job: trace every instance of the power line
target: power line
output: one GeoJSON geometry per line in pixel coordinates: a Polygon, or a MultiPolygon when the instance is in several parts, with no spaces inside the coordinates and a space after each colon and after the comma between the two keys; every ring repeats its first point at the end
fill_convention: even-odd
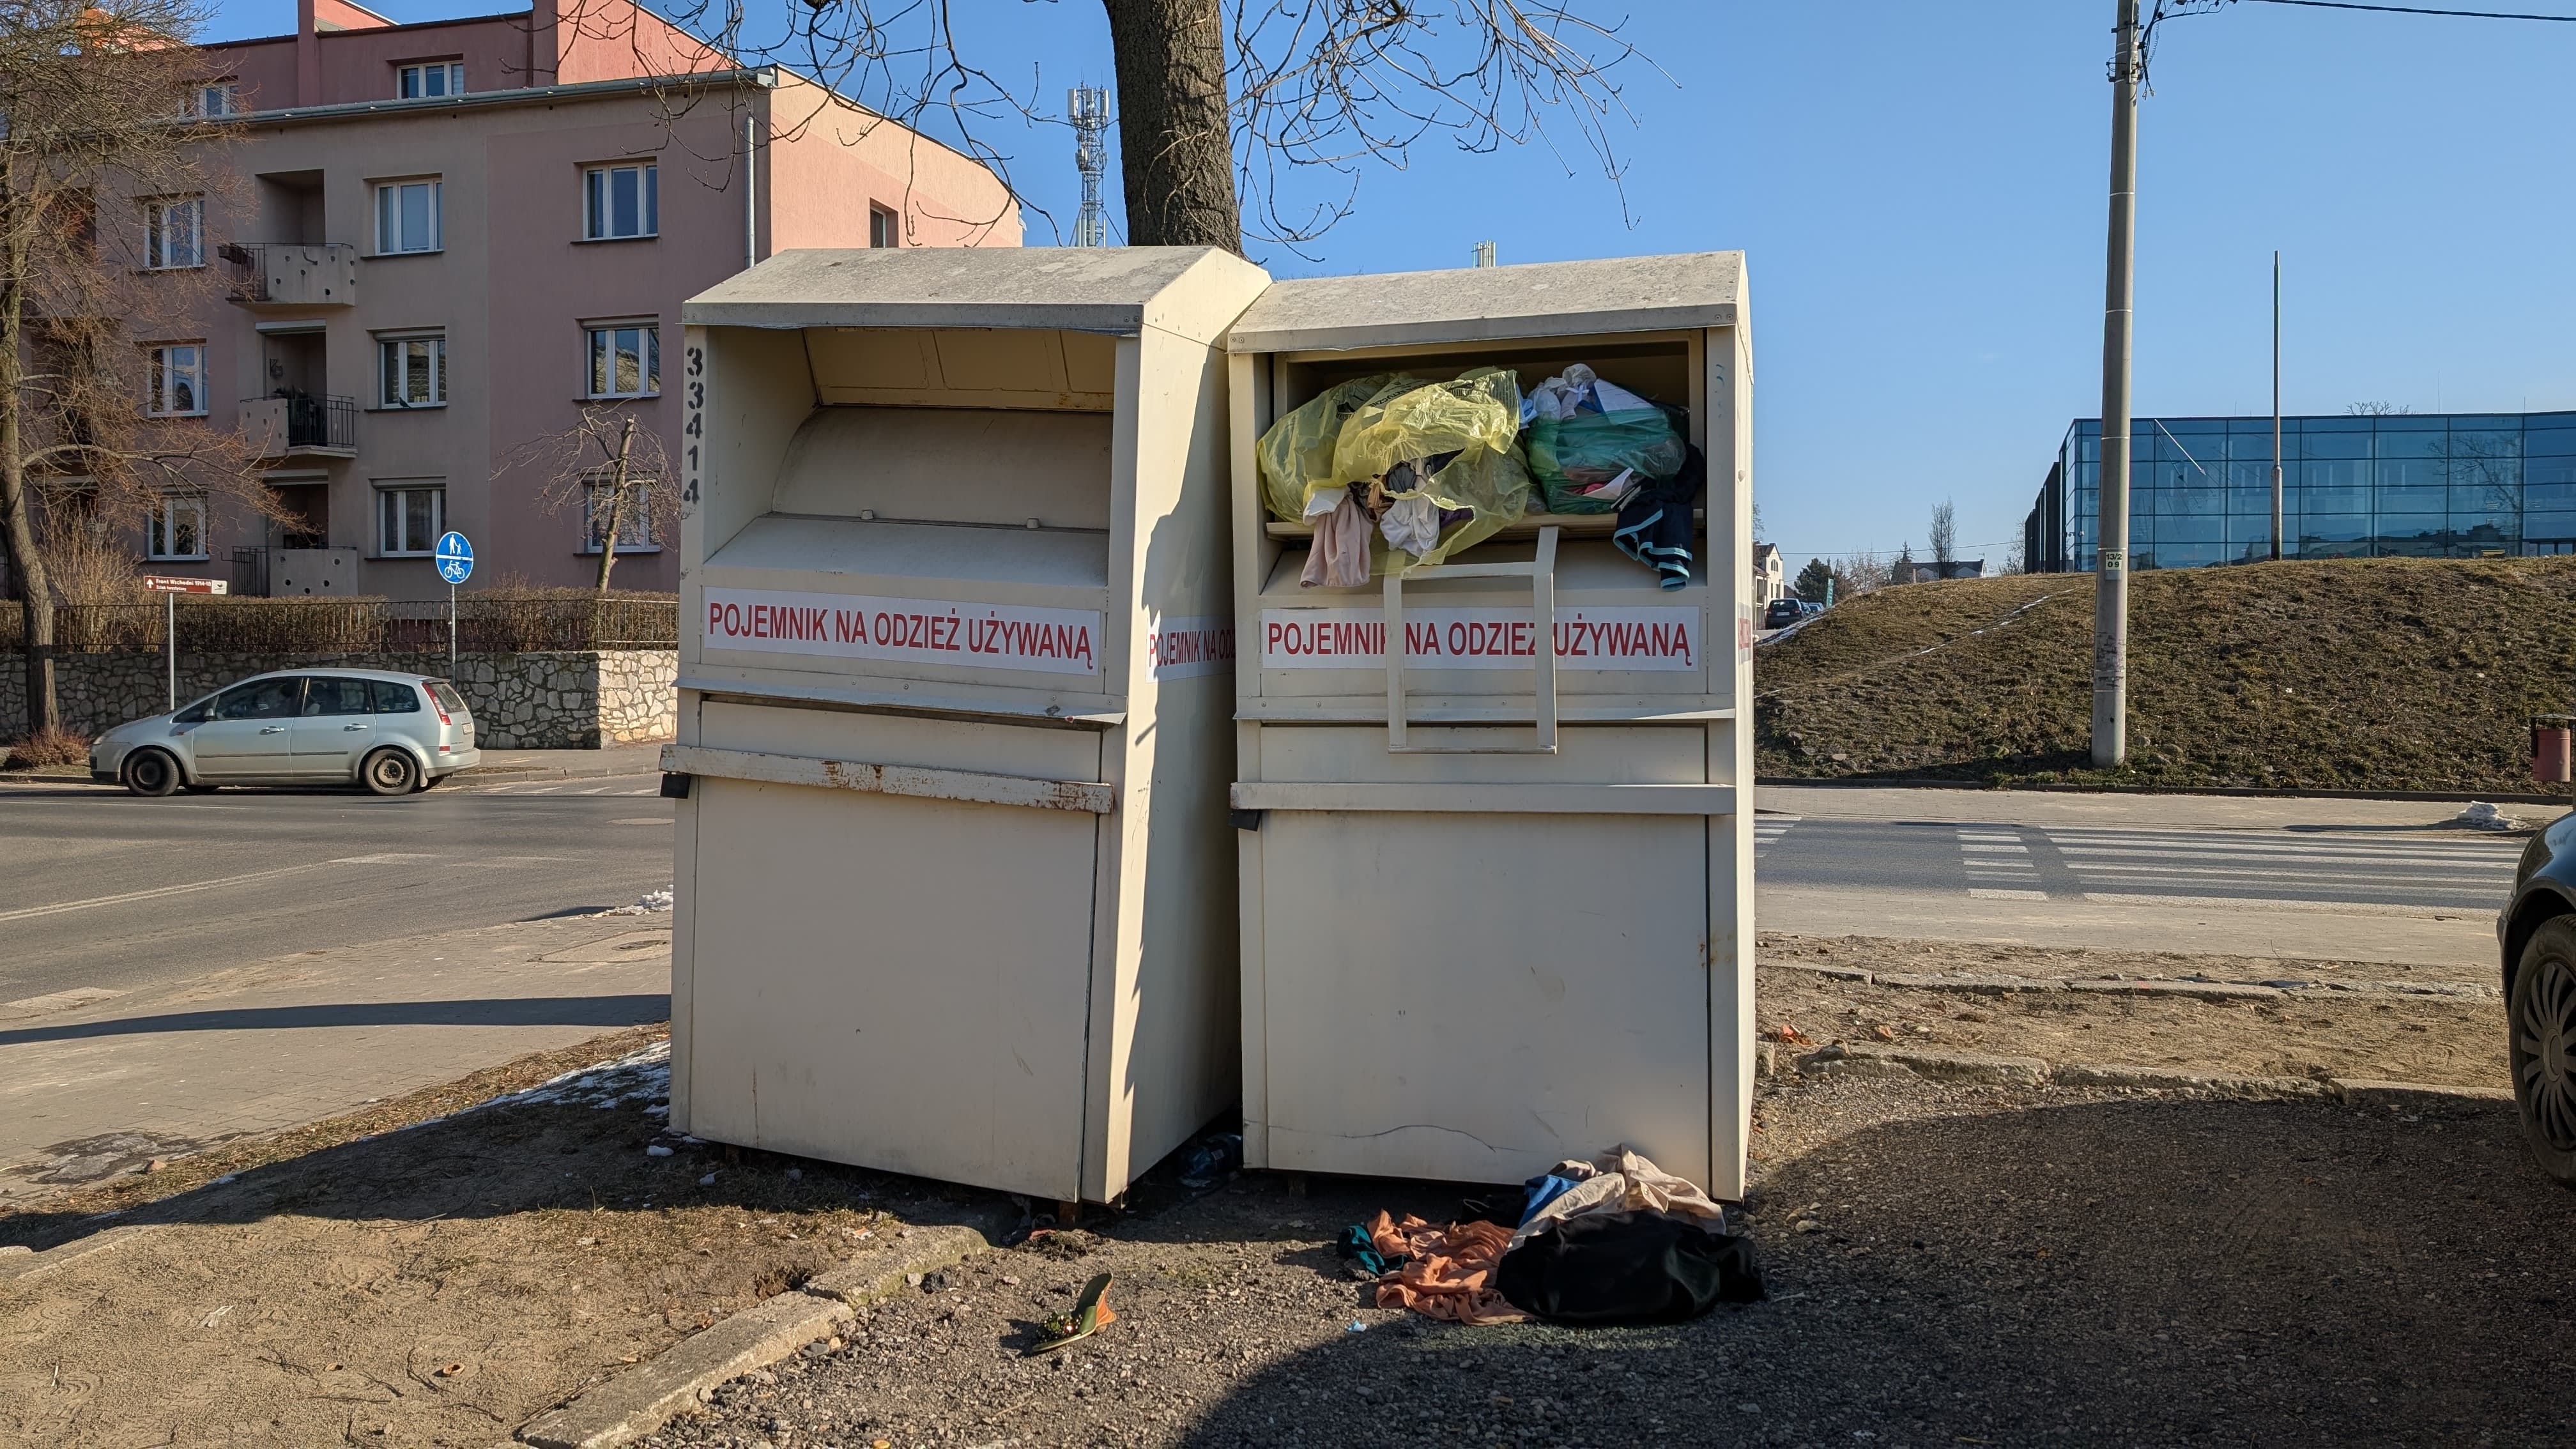
{"type": "Polygon", "coordinates": [[[2568,23],[2576,23],[2576,16],[2501,12],[2484,12],[2366,3],[2355,0],[2253,0],[2253,3],[2267,3],[2291,5],[2313,8],[2324,8],[2462,18],[2483,18],[2568,23]]]}

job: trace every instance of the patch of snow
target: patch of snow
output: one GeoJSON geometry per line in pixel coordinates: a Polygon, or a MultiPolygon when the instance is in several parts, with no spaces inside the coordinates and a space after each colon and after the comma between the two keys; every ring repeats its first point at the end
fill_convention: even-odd
{"type": "Polygon", "coordinates": [[[665,888],[642,895],[632,905],[610,909],[599,914],[611,916],[632,916],[668,912],[674,908],[674,894],[672,889],[665,888]]]}
{"type": "Polygon", "coordinates": [[[2472,829],[2492,831],[2511,831],[2519,824],[2494,804],[2486,802],[2474,802],[2454,818],[2454,823],[2472,829]]]}

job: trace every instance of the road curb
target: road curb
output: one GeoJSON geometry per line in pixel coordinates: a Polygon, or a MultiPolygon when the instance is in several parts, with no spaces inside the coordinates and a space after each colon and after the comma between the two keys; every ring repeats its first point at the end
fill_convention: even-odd
{"type": "Polygon", "coordinates": [[[154,1225],[128,1225],[106,1229],[41,1252],[0,1253],[0,1283],[13,1283],[35,1278],[67,1265],[119,1247],[154,1230],[154,1225]]]}
{"type": "Polygon", "coordinates": [[[1918,1078],[1958,1084],[2170,1091],[2197,1098],[2233,1100],[2336,1099],[2348,1105],[2423,1110],[2513,1103],[2513,1093],[2506,1088],[2349,1079],[2246,1076],[2173,1068],[2080,1063],[2050,1063],[2040,1058],[1938,1053],[1902,1048],[1833,1044],[1791,1059],[1798,1075],[1819,1077],[1918,1078]]]}
{"type": "Polygon", "coordinates": [[[1896,989],[1937,991],[1986,996],[2064,992],[2184,998],[2215,1002],[2294,999],[2302,1003],[2387,997],[2427,1000],[2494,1000],[2502,995],[2498,987],[2464,983],[2350,982],[2282,978],[2269,982],[2228,982],[2170,978],[2081,978],[1995,974],[1940,975],[1877,971],[1785,961],[1759,960],[1759,969],[1798,971],[1824,979],[1896,989]]]}
{"type": "Polygon", "coordinates": [[[1947,790],[1993,794],[2025,793],[2096,794],[2276,799],[2368,800],[2445,804],[2508,803],[2567,806],[2576,802],[2566,795],[2424,791],[2387,791],[2093,783],[2031,782],[1988,783],[1983,781],[1921,777],[1876,778],[1847,776],[1815,777],[1756,775],[1756,787],[1879,788],[1917,790],[1947,790]]]}
{"type": "Polygon", "coordinates": [[[2516,1098],[2508,1087],[2460,1087],[2366,1079],[2334,1079],[2333,1088],[2346,1104],[2356,1106],[2385,1106],[2398,1109],[2448,1108],[2468,1104],[2512,1104],[2516,1098]]]}
{"type": "Polygon", "coordinates": [[[649,1434],[726,1382],[774,1363],[821,1339],[854,1316],[856,1307],[892,1296],[930,1273],[988,1249],[1006,1227],[998,1210],[974,1224],[911,1227],[796,1290],[779,1294],[673,1345],[652,1360],[586,1391],[562,1407],[531,1421],[518,1432],[517,1441],[541,1449],[613,1449],[649,1434]]]}

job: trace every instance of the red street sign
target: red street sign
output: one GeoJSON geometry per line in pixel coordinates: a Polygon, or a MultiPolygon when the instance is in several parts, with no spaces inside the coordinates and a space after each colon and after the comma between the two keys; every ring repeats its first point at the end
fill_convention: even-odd
{"type": "Polygon", "coordinates": [[[168,593],[204,594],[223,595],[228,594],[228,582],[223,580],[180,576],[145,575],[140,578],[141,585],[148,591],[168,593]]]}

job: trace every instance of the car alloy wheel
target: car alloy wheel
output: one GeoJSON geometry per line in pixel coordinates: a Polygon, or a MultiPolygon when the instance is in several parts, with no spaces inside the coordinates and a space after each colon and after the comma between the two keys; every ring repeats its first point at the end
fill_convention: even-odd
{"type": "Polygon", "coordinates": [[[398,749],[380,749],[366,758],[361,771],[362,780],[368,789],[377,795],[390,796],[408,794],[419,788],[420,772],[416,763],[409,755],[398,749]]]}
{"type": "Polygon", "coordinates": [[[125,769],[125,784],[134,794],[147,797],[165,797],[177,790],[183,781],[175,758],[161,750],[144,750],[136,753],[127,763],[125,769]]]}
{"type": "Polygon", "coordinates": [[[2517,1104],[2527,1140],[2540,1166],[2561,1183],[2576,1188],[2576,918],[2560,917],[2544,923],[2527,944],[2514,979],[2509,1008],[2509,1061],[2517,1104]]]}

